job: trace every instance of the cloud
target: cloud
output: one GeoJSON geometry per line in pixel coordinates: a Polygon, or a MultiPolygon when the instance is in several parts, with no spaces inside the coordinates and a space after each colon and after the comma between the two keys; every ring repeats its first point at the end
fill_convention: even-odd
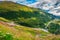
{"type": "Polygon", "coordinates": [[[0,0],[1,1],[11,1],[19,3],[24,5],[31,4],[37,1],[38,0],[0,0]]]}

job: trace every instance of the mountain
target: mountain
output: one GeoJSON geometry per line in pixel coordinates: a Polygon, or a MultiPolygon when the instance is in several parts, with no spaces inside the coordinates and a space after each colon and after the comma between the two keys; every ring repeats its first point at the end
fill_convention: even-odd
{"type": "MultiPolygon", "coordinates": [[[[48,34],[51,34],[49,32],[45,32],[42,30],[35,30],[34,28],[24,27],[26,26],[16,25],[16,23],[13,27],[11,24],[10,22],[10,24],[6,22],[0,21],[0,40],[35,40],[39,39],[40,40],[39,35],[38,37],[34,37],[38,35],[39,32],[40,35],[45,35],[47,38],[48,34]]],[[[40,36],[42,37],[44,36],[40,36]]]]}
{"type": "Polygon", "coordinates": [[[60,20],[59,22],[60,19],[59,19],[55,16],[51,14],[47,13],[43,10],[35,8],[30,7],[16,3],[9,1],[0,1],[0,40],[60,40],[60,20]]]}
{"type": "Polygon", "coordinates": [[[42,31],[44,30],[39,29],[35,28],[37,29],[27,27],[25,26],[18,25],[16,24],[12,26],[11,23],[0,21],[0,40],[38,40],[36,39],[41,40],[54,40],[52,39],[56,40],[55,39],[59,40],[60,38],[60,36],[59,35],[55,35],[51,34],[48,32],[42,31]]]}
{"type": "Polygon", "coordinates": [[[53,17],[53,15],[47,13],[40,9],[34,8],[29,7],[22,5],[12,2],[8,1],[9,2],[5,1],[1,1],[0,4],[0,17],[2,17],[6,19],[7,20],[12,21],[18,24],[31,27],[38,27],[45,28],[47,22],[49,22],[51,20],[55,19],[55,17],[53,17]]]}
{"type": "Polygon", "coordinates": [[[58,16],[60,16],[60,0],[48,0],[50,1],[46,0],[41,1],[43,0],[38,1],[40,2],[33,3],[27,6],[38,8],[42,9],[46,11],[51,14],[58,16]]]}
{"type": "MultiPolygon", "coordinates": [[[[47,28],[47,25],[48,25],[48,27],[51,27],[49,26],[50,24],[49,23],[55,22],[53,20],[58,19],[60,20],[60,17],[58,17],[51,14],[50,14],[44,11],[45,10],[37,9],[37,8],[28,7],[29,6],[21,5],[22,4],[15,3],[10,1],[2,1],[0,2],[0,21],[4,21],[4,22],[12,22],[12,25],[14,23],[18,24],[18,25],[27,26],[27,27],[32,27],[32,28],[42,28],[48,30],[49,28],[47,28]],[[52,22],[51,21],[52,21],[52,22]],[[48,24],[49,24],[49,25],[48,24]]],[[[58,24],[58,23],[57,24],[58,24]]],[[[59,32],[58,33],[59,33],[59,32]]]]}

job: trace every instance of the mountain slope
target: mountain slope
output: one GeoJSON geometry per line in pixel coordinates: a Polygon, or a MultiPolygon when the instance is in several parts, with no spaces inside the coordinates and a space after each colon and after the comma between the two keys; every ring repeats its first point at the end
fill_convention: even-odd
{"type": "Polygon", "coordinates": [[[53,15],[47,13],[39,9],[29,7],[22,5],[12,2],[8,1],[3,1],[1,2],[0,3],[0,17],[2,17],[6,19],[7,20],[13,21],[18,24],[25,26],[34,27],[38,27],[45,28],[46,25],[45,24],[51,20],[54,19],[53,15]]]}
{"type": "Polygon", "coordinates": [[[59,34],[60,34],[60,23],[59,23],[59,20],[57,21],[56,22],[54,21],[55,20],[55,16],[52,15],[45,12],[43,10],[29,7],[12,2],[9,1],[2,1],[0,2],[0,40],[60,40],[60,35],[59,34]],[[58,32],[58,35],[50,34],[49,32],[53,33],[53,32],[58,32]],[[42,28],[46,28],[46,27],[48,28],[49,32],[48,32],[42,29],[42,28]],[[58,28],[56,29],[57,26],[55,26],[56,25],[58,24],[59,29],[58,28]],[[51,26],[52,21],[53,22],[53,25],[51,26]],[[31,27],[36,27],[36,28],[31,28],[31,27]],[[52,29],[53,27],[54,29],[52,29]],[[56,31],[58,29],[58,31],[56,31]],[[53,26],[54,25],[54,27],[53,26]],[[50,27],[52,27],[50,28],[50,27]],[[56,24],[55,24],[56,23],[56,24]],[[38,28],[39,27],[39,28],[38,28]],[[53,31],[52,31],[53,30],[53,31]],[[58,32],[59,31],[59,32],[58,32]]]}
{"type": "Polygon", "coordinates": [[[25,27],[20,25],[20,26],[19,25],[11,26],[11,25],[7,24],[7,22],[4,22],[3,21],[2,22],[0,21],[0,40],[3,40],[3,38],[4,38],[4,40],[6,39],[4,37],[7,37],[7,39],[6,40],[10,40],[8,35],[10,35],[10,38],[12,36],[13,38],[11,38],[11,40],[37,40],[37,39],[40,39],[40,37],[39,36],[37,38],[36,35],[39,35],[39,34],[42,35],[41,37],[43,37],[44,34],[46,37],[48,34],[51,34],[49,32],[44,32],[43,30],[35,30],[36,29],[28,28],[28,27],[25,27]],[[2,38],[1,38],[2,35],[2,38]],[[36,36],[36,39],[35,39],[36,36]],[[3,33],[1,34],[1,33],[3,33]],[[4,35],[6,35],[4,36],[4,35]]]}
{"type": "Polygon", "coordinates": [[[25,27],[26,26],[16,25],[12,26],[8,24],[7,23],[7,22],[0,21],[0,40],[54,40],[52,39],[56,40],[54,39],[59,40],[60,38],[60,36],[58,34],[57,36],[49,33],[50,32],[46,32],[42,30],[37,30],[33,28],[25,27]]]}

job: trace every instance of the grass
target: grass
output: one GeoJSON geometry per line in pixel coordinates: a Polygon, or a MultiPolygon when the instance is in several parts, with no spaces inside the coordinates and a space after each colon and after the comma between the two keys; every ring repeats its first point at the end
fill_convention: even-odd
{"type": "Polygon", "coordinates": [[[8,22],[10,21],[4,18],[0,17],[0,21],[8,22]]]}
{"type": "MultiPolygon", "coordinates": [[[[34,28],[30,28],[25,26],[17,25],[16,26],[12,26],[12,27],[5,24],[4,26],[3,24],[0,24],[0,36],[2,36],[2,38],[4,38],[4,40],[53,40],[53,39],[55,40],[54,38],[56,38],[56,40],[60,40],[60,36],[55,35],[51,34],[49,32],[46,32],[42,30],[35,30],[34,28]],[[6,36],[4,36],[5,34],[6,36]],[[38,35],[38,38],[37,35],[38,35]],[[1,34],[2,34],[2,35],[1,34]],[[10,39],[9,39],[10,38],[10,39]]],[[[0,40],[2,39],[0,38],[0,40]]]]}
{"type": "Polygon", "coordinates": [[[41,34],[45,33],[44,32],[39,30],[35,30],[31,28],[22,26],[21,25],[17,25],[13,27],[11,27],[6,25],[0,24],[0,32],[2,32],[4,34],[9,34],[13,35],[13,38],[17,38],[19,40],[35,40],[35,35],[36,37],[37,33],[41,34]],[[43,32],[44,33],[42,33],[42,32],[43,32]]]}

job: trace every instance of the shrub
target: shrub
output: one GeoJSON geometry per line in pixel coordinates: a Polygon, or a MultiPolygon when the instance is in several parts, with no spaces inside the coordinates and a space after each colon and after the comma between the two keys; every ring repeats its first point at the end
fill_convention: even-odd
{"type": "Polygon", "coordinates": [[[0,40],[13,40],[13,36],[10,34],[3,34],[1,31],[0,34],[0,40]]]}
{"type": "Polygon", "coordinates": [[[60,34],[60,25],[59,24],[51,23],[50,24],[48,27],[48,31],[54,34],[60,34]]]}

